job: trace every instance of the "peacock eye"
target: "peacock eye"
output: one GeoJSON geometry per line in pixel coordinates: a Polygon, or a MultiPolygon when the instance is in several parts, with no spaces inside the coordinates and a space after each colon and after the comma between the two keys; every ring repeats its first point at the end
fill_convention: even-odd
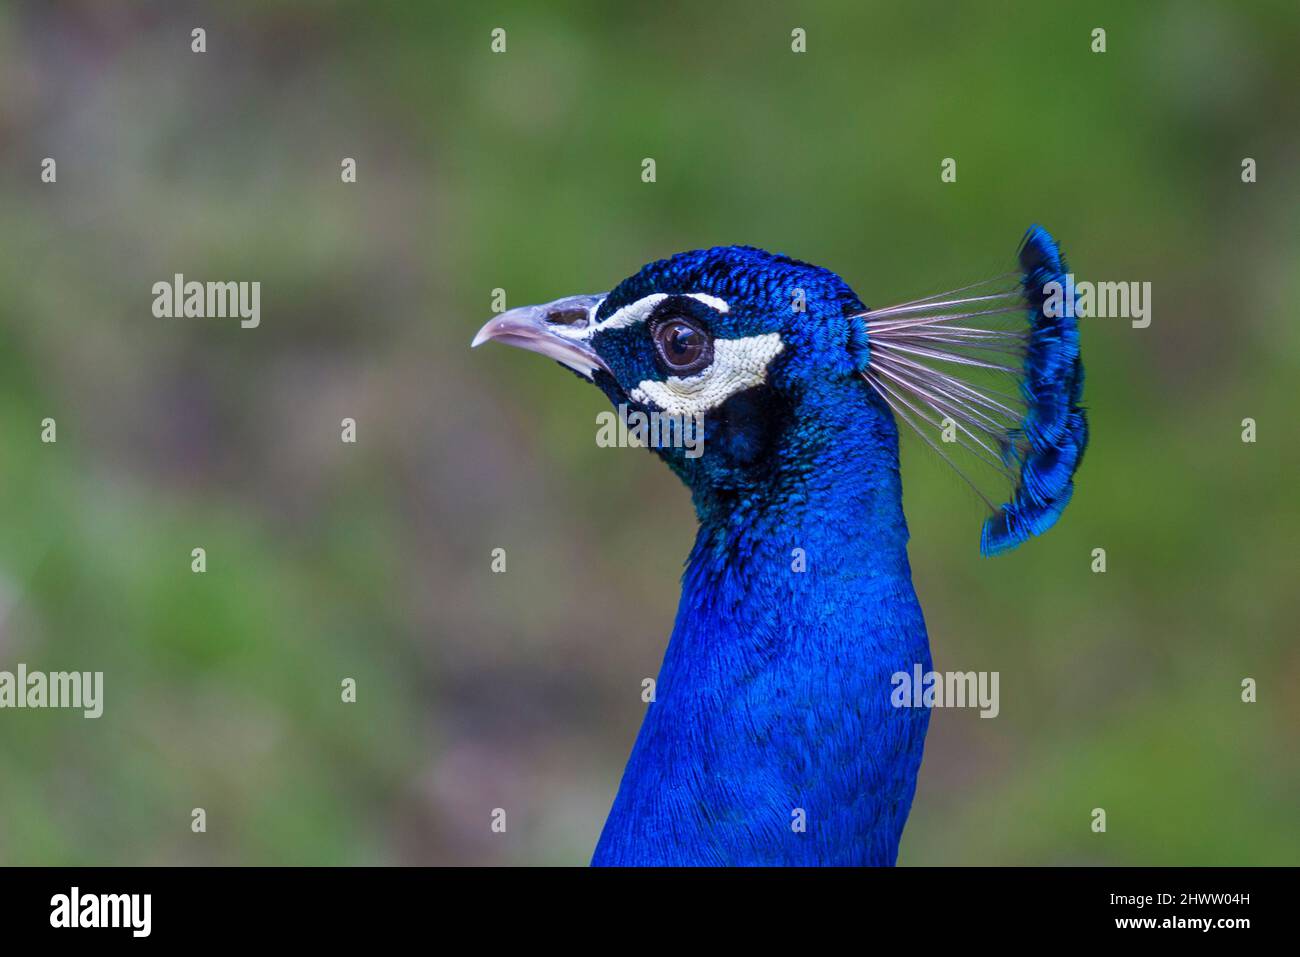
{"type": "Polygon", "coordinates": [[[707,332],[683,318],[673,317],[656,324],[652,334],[658,356],[666,370],[679,376],[693,374],[708,366],[712,360],[712,341],[707,332]]]}

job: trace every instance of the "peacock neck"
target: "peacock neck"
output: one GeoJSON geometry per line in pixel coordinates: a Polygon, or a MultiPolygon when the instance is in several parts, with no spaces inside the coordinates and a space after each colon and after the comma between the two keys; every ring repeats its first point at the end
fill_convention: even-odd
{"type": "Polygon", "coordinates": [[[803,415],[806,433],[789,436],[781,467],[768,475],[766,487],[695,499],[702,523],[687,567],[677,619],[648,711],[595,856],[595,863],[730,864],[893,863],[913,791],[928,714],[890,706],[891,675],[930,663],[924,625],[910,580],[897,469],[897,435],[891,420],[864,391],[858,406],[803,415]]]}

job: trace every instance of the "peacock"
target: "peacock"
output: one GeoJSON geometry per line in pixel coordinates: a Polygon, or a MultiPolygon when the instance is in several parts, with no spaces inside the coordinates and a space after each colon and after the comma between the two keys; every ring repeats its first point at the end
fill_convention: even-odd
{"type": "Polygon", "coordinates": [[[893,675],[932,670],[926,626],[911,579],[899,467],[899,422],[954,467],[987,506],[979,548],[987,556],[1007,550],[1052,527],[1067,505],[1088,438],[1077,322],[1070,303],[1051,298],[1069,269],[1047,230],[1033,225],[1019,247],[1016,268],[978,284],[870,310],[837,273],[747,245],[689,251],[646,265],[606,294],[574,296],[498,314],[477,333],[472,346],[494,340],[549,356],[599,387],[624,415],[655,413],[702,426],[702,454],[689,455],[682,443],[660,442],[652,448],[689,489],[700,526],[682,578],[681,599],[656,686],[592,860],[593,865],[893,865],[913,799],[930,709],[895,706],[893,675]]]}

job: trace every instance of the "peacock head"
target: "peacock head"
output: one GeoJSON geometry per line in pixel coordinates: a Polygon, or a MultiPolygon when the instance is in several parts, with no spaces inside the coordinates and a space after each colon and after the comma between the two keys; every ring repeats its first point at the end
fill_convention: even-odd
{"type": "Polygon", "coordinates": [[[845,281],[829,270],[755,248],[731,246],[687,252],[646,265],[606,294],[575,296],[507,311],[489,321],[473,340],[474,347],[492,339],[546,355],[598,385],[626,418],[651,423],[652,447],[689,486],[698,503],[752,498],[809,470],[810,463],[831,453],[846,429],[871,432],[887,452],[875,467],[896,470],[894,417],[912,427],[975,488],[993,512],[985,524],[983,550],[997,552],[1051,526],[1068,499],[1086,438],[1086,423],[1077,404],[1083,382],[1073,315],[1056,318],[1044,310],[1042,286],[1067,270],[1050,235],[1034,226],[1022,245],[1018,270],[966,289],[869,311],[845,281]],[[1010,499],[1000,508],[957,463],[945,445],[1013,483],[1010,499]],[[1016,380],[1008,393],[969,380],[990,372],[1016,380]],[[693,429],[703,442],[689,442],[693,429]],[[997,327],[1010,316],[1012,328],[997,327]]]}
{"type": "Polygon", "coordinates": [[[488,322],[474,339],[474,346],[493,339],[547,355],[594,382],[626,417],[653,424],[651,446],[698,496],[758,488],[806,450],[798,439],[818,434],[813,427],[844,388],[863,388],[856,371],[862,366],[866,343],[862,304],[844,280],[828,270],[752,247],[730,246],[687,252],[646,265],[607,294],[571,297],[508,311],[488,322]]]}

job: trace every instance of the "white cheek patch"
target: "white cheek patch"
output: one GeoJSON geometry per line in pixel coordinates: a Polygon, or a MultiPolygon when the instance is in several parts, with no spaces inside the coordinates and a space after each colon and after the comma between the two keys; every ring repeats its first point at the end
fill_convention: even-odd
{"type": "Polygon", "coordinates": [[[713,342],[713,361],[707,369],[688,377],[670,377],[663,381],[645,380],[630,392],[630,398],[636,402],[654,406],[667,414],[689,416],[701,415],[719,406],[731,396],[765,382],[770,362],[785,348],[778,332],[737,339],[718,339],[713,342]]]}

